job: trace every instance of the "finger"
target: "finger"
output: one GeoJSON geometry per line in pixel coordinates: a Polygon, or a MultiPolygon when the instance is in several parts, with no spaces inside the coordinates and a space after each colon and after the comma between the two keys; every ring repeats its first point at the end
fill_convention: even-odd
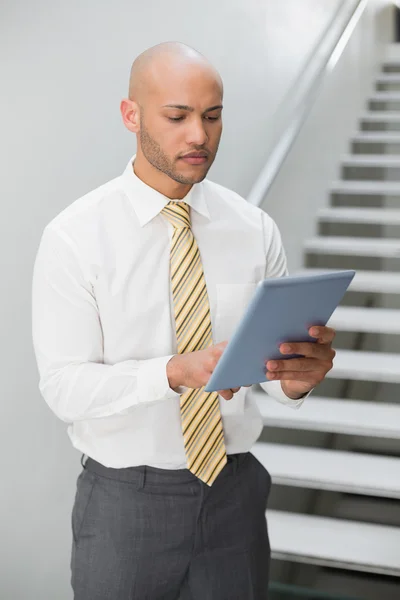
{"type": "Polygon", "coordinates": [[[267,361],[266,366],[268,371],[276,372],[285,371],[302,372],[309,371],[313,371],[317,369],[316,360],[313,358],[298,358],[300,359],[292,358],[294,359],[279,360],[275,360],[267,361]]]}
{"type": "Polygon", "coordinates": [[[318,338],[318,343],[323,344],[327,344],[332,343],[336,335],[336,331],[332,328],[325,326],[312,326],[309,330],[309,334],[313,337],[318,338]]]}
{"type": "MultiPolygon", "coordinates": [[[[336,353],[331,347],[330,345],[320,344],[312,342],[298,342],[294,343],[285,343],[281,345],[279,349],[282,354],[298,354],[303,356],[306,358],[314,358],[320,360],[333,360],[336,353]]],[[[296,359],[289,359],[290,361],[296,359]]]]}
{"type": "Polygon", "coordinates": [[[323,377],[319,372],[311,371],[307,372],[291,371],[285,372],[281,371],[277,372],[272,372],[268,371],[266,374],[268,380],[272,381],[275,380],[291,380],[305,382],[309,383],[313,388],[317,385],[322,381],[323,377]]]}
{"type": "Polygon", "coordinates": [[[228,390],[219,390],[218,393],[219,394],[226,400],[228,400],[232,399],[233,395],[232,391],[230,389],[228,390]]]}
{"type": "Polygon", "coordinates": [[[226,347],[228,343],[228,341],[224,341],[215,345],[212,349],[218,356],[222,354],[226,347]]]}

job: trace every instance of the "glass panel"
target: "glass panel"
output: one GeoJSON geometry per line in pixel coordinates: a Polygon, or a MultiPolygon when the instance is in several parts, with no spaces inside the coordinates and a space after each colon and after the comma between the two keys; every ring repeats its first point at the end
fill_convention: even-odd
{"type": "Polygon", "coordinates": [[[302,587],[275,582],[271,582],[269,586],[269,600],[297,600],[301,599],[306,600],[363,600],[359,598],[329,593],[325,593],[302,587]]]}

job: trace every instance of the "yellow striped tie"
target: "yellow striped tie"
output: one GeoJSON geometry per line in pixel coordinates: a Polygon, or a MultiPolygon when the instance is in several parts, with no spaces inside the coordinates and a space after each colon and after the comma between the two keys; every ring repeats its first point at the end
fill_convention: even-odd
{"type": "MultiPolygon", "coordinates": [[[[213,345],[208,295],[199,250],[191,229],[190,207],[187,203],[170,201],[161,212],[174,226],[170,255],[171,280],[175,317],[178,353],[193,352],[213,345]]],[[[189,389],[180,396],[181,419],[184,443],[188,469],[210,487],[227,462],[224,436],[217,392],[206,393],[202,387],[198,389],[189,389]]]]}

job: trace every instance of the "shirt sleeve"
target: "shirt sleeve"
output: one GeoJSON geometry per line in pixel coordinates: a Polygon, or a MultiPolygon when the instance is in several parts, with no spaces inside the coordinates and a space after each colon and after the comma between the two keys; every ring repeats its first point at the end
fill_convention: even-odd
{"type": "MultiPolygon", "coordinates": [[[[281,237],[280,232],[274,220],[263,210],[261,216],[263,220],[263,229],[264,233],[266,269],[265,274],[266,277],[282,277],[288,275],[287,262],[286,256],[281,237]]],[[[292,399],[285,394],[281,386],[281,382],[279,381],[266,381],[259,384],[265,392],[279,402],[287,405],[293,408],[300,408],[306,398],[310,395],[314,388],[305,395],[298,399],[292,399]]]]}
{"type": "Polygon", "coordinates": [[[128,360],[113,364],[104,364],[102,330],[99,311],[92,287],[85,277],[77,254],[57,231],[46,227],[41,238],[33,268],[32,287],[32,334],[34,350],[40,377],[39,388],[44,399],[58,417],[68,423],[80,420],[105,417],[128,412],[136,405],[180,397],[180,387],[173,391],[169,386],[166,370],[166,366],[172,355],[143,360],[128,360]]]}

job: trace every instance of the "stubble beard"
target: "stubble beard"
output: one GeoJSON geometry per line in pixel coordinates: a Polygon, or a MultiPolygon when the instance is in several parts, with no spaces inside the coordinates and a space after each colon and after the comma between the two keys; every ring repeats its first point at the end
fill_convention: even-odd
{"type": "Polygon", "coordinates": [[[163,151],[161,147],[155,139],[151,137],[144,124],[141,118],[140,133],[140,139],[141,149],[147,161],[154,167],[161,172],[165,174],[175,181],[182,184],[191,185],[198,183],[204,180],[211,166],[211,163],[207,169],[200,174],[198,178],[192,177],[186,177],[178,172],[175,167],[173,162],[169,158],[163,151]]]}

